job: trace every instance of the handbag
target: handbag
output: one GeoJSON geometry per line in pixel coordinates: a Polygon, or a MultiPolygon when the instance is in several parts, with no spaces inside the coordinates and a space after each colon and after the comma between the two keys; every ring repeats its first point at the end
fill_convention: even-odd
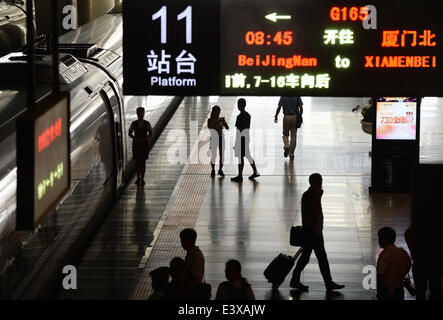
{"type": "Polygon", "coordinates": [[[292,226],[290,232],[290,245],[292,246],[296,246],[303,247],[307,246],[312,242],[314,233],[314,230],[310,228],[304,228],[301,226],[292,226]]]}
{"type": "Polygon", "coordinates": [[[307,245],[309,241],[309,230],[304,229],[302,226],[293,226],[291,227],[290,236],[290,245],[293,246],[297,246],[302,247],[307,245]]]}
{"type": "Polygon", "coordinates": [[[301,115],[297,115],[296,124],[297,129],[301,128],[301,126],[303,122],[303,117],[301,115]]]}
{"type": "Polygon", "coordinates": [[[415,296],[416,295],[416,291],[414,287],[412,286],[409,274],[409,271],[407,275],[407,276],[404,280],[404,286],[410,294],[411,296],[415,296]]]}
{"type": "Polygon", "coordinates": [[[210,300],[211,296],[212,286],[208,283],[206,281],[205,277],[204,277],[202,282],[188,289],[187,298],[191,300],[210,300]]]}
{"type": "Polygon", "coordinates": [[[298,246],[302,247],[303,245],[303,234],[302,227],[300,226],[292,226],[290,232],[290,245],[293,246],[298,246]]]}
{"type": "MultiPolygon", "coordinates": [[[[297,129],[301,128],[301,126],[303,122],[303,118],[300,112],[300,107],[299,107],[298,106],[297,111],[296,127],[297,129]]],[[[302,101],[300,97],[297,97],[297,101],[298,105],[301,106],[303,105],[302,101]]]]}

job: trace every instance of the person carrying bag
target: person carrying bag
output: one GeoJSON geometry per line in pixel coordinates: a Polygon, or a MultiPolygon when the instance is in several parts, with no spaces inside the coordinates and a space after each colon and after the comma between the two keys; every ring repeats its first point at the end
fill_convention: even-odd
{"type": "Polygon", "coordinates": [[[307,246],[311,243],[314,232],[314,230],[310,228],[304,228],[301,226],[292,226],[290,232],[290,245],[293,246],[302,247],[307,246]]]}
{"type": "Polygon", "coordinates": [[[274,121],[276,123],[278,123],[278,115],[283,107],[284,118],[283,119],[283,132],[284,154],[285,159],[288,155],[293,160],[296,147],[297,133],[297,129],[300,128],[303,121],[302,117],[303,111],[303,103],[301,97],[298,96],[294,97],[286,97],[282,96],[279,101],[277,109],[275,114],[274,121]]]}
{"type": "Polygon", "coordinates": [[[335,290],[344,288],[344,285],[340,285],[332,281],[332,278],[325,248],[322,230],[323,230],[323,215],[321,203],[321,199],[323,194],[322,183],[322,175],[315,173],[309,176],[309,182],[310,186],[308,190],[303,194],[301,203],[302,227],[295,227],[291,233],[292,243],[302,245],[302,252],[300,258],[295,266],[290,284],[290,287],[304,291],[308,290],[308,286],[303,285],[300,281],[301,273],[309,262],[312,251],[315,253],[325,285],[327,291],[335,290]]]}

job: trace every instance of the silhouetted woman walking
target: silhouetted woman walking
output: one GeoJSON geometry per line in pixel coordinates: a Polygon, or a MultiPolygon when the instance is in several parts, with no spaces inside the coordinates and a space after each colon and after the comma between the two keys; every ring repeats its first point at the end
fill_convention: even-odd
{"type": "Polygon", "coordinates": [[[217,152],[217,148],[219,151],[219,165],[220,165],[218,173],[220,176],[224,177],[223,169],[224,152],[225,140],[224,142],[223,128],[230,129],[224,117],[220,117],[221,108],[218,106],[213,106],[211,114],[208,120],[208,128],[211,129],[211,139],[210,143],[211,155],[211,165],[212,169],[211,173],[211,177],[215,177],[215,163],[217,152]]]}

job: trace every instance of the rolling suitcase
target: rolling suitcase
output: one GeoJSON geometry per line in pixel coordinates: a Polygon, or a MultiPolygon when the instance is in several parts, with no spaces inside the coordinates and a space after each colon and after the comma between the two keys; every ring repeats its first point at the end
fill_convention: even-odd
{"type": "Polygon", "coordinates": [[[283,282],[288,274],[294,266],[295,262],[301,253],[303,248],[300,248],[297,252],[294,257],[280,253],[277,257],[273,259],[273,260],[265,270],[264,273],[265,278],[272,284],[273,289],[277,289],[283,282]]]}

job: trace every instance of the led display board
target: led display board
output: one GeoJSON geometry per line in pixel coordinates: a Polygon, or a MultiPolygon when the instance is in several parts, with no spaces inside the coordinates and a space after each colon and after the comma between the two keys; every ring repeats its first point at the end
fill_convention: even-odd
{"type": "Polygon", "coordinates": [[[419,1],[379,0],[364,2],[360,0],[335,1],[323,0],[154,0],[148,1],[126,0],[123,4],[124,30],[124,90],[126,94],[245,95],[368,96],[406,95],[421,96],[442,96],[442,47],[440,43],[442,31],[439,2],[428,0],[419,1]]]}
{"type": "Polygon", "coordinates": [[[377,101],[376,110],[376,140],[416,140],[417,122],[417,99],[405,98],[385,98],[384,101],[377,101]]]}
{"type": "Polygon", "coordinates": [[[159,0],[140,1],[129,0],[123,2],[123,36],[124,54],[128,54],[124,59],[124,91],[133,95],[159,94],[196,95],[211,94],[219,90],[218,79],[219,69],[218,65],[219,55],[219,0],[204,1],[200,0],[173,1],[159,0]]]}
{"type": "Polygon", "coordinates": [[[17,213],[16,224],[18,230],[34,230],[39,223],[55,206],[68,190],[70,186],[70,135],[69,94],[61,93],[49,96],[38,103],[33,112],[27,111],[17,120],[17,213]]]}

